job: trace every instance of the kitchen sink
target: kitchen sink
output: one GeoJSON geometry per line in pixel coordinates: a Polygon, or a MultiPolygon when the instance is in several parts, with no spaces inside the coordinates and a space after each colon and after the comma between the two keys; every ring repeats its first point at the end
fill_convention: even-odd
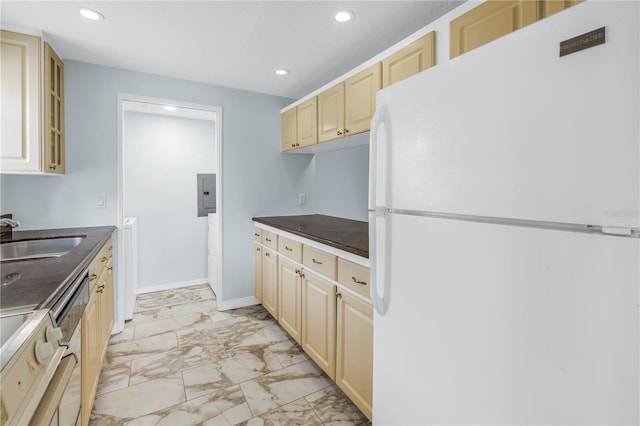
{"type": "Polygon", "coordinates": [[[17,261],[41,258],[58,257],[63,256],[77,246],[86,236],[74,236],[72,237],[60,237],[44,239],[30,240],[11,242],[0,244],[0,261],[4,262],[9,261],[17,261]]]}

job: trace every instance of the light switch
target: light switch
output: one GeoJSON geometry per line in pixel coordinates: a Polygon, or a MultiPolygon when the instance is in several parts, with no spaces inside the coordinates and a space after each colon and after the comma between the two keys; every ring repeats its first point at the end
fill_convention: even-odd
{"type": "Polygon", "coordinates": [[[106,194],[103,193],[98,195],[96,201],[96,208],[100,209],[104,209],[106,208],[107,200],[106,194]]]}
{"type": "Polygon", "coordinates": [[[301,193],[298,195],[298,199],[299,205],[304,205],[306,202],[306,197],[305,193],[301,193]]]}

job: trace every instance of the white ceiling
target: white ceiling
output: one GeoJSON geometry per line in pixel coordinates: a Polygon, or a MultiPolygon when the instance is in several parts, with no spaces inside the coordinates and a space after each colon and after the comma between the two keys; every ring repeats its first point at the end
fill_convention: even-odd
{"type": "Polygon", "coordinates": [[[0,20],[2,27],[15,30],[28,29],[42,31],[62,58],[294,98],[300,98],[369,59],[459,5],[461,1],[134,1],[13,1],[1,0],[0,5],[0,20]],[[89,7],[101,12],[106,18],[102,21],[90,21],[80,16],[77,9],[81,6],[89,7]],[[338,23],[332,18],[340,8],[354,11],[355,19],[349,23],[338,23]],[[284,77],[274,75],[274,69],[287,68],[291,73],[284,77]]]}

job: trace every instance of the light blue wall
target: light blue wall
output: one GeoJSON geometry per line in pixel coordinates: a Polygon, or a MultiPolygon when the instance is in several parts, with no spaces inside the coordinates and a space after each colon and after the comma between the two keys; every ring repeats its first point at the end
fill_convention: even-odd
{"type": "MultiPolygon", "coordinates": [[[[123,93],[223,107],[223,175],[222,205],[224,221],[222,230],[224,275],[222,285],[223,299],[228,300],[251,296],[253,292],[253,247],[251,217],[259,215],[304,214],[314,212],[314,161],[308,156],[283,155],[280,151],[280,109],[290,103],[289,99],[78,62],[65,60],[66,175],[58,177],[32,176],[2,176],[2,212],[12,212],[23,224],[23,229],[108,225],[116,224],[118,116],[117,94],[123,93]],[[107,194],[107,209],[95,209],[96,196],[101,193],[107,194]],[[305,192],[309,202],[303,206],[298,205],[296,195],[305,192]]],[[[174,229],[166,232],[180,232],[174,229]]]]}
{"type": "Polygon", "coordinates": [[[369,159],[369,145],[317,154],[315,158],[316,178],[316,197],[317,213],[363,221],[367,221],[368,183],[369,159]]]}
{"type": "Polygon", "coordinates": [[[197,173],[216,173],[215,122],[134,112],[125,112],[124,125],[124,216],[137,217],[139,288],[207,279],[207,240],[208,226],[207,217],[197,217],[197,173]]]}

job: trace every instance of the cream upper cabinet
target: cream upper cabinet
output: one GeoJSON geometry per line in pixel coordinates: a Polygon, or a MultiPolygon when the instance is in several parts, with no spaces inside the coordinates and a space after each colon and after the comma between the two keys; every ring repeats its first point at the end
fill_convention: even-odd
{"type": "Polygon", "coordinates": [[[296,107],[297,121],[297,143],[296,147],[299,148],[315,144],[318,142],[317,122],[317,97],[313,97],[296,107]]]}
{"type": "Polygon", "coordinates": [[[278,293],[277,289],[278,284],[277,277],[278,268],[277,263],[277,253],[263,247],[262,252],[262,263],[261,267],[262,277],[262,304],[265,308],[274,318],[278,319],[278,293]]]}
{"type": "Polygon", "coordinates": [[[302,295],[302,348],[324,371],[330,378],[335,379],[336,308],[336,287],[328,281],[312,273],[303,270],[302,295]]]}
{"type": "Polygon", "coordinates": [[[399,50],[382,61],[382,86],[386,87],[420,72],[435,65],[435,32],[432,31],[418,40],[399,50]]]}
{"type": "Polygon", "coordinates": [[[64,140],[64,70],[63,63],[48,43],[43,43],[40,37],[2,30],[0,39],[2,71],[0,74],[1,92],[0,170],[4,173],[64,173],[65,167],[64,140]],[[44,73],[44,88],[40,83],[44,73]],[[40,62],[44,51],[44,63],[40,62]],[[40,114],[44,107],[44,117],[40,114]]]}
{"type": "Polygon", "coordinates": [[[370,130],[370,123],[375,111],[375,100],[377,91],[381,89],[381,64],[379,62],[349,78],[345,82],[345,136],[370,130]]]}
{"type": "Polygon", "coordinates": [[[568,8],[581,2],[583,0],[542,0],[541,5],[542,8],[541,13],[541,17],[547,17],[568,8]]]}
{"type": "Polygon", "coordinates": [[[282,256],[279,256],[278,263],[278,281],[279,302],[278,321],[283,328],[299,343],[301,343],[302,319],[301,305],[302,297],[302,289],[300,268],[293,263],[282,256]]]}
{"type": "Polygon", "coordinates": [[[450,58],[456,57],[525,26],[533,23],[539,19],[540,9],[539,0],[489,0],[477,7],[458,17],[450,22],[450,58]]]}
{"type": "Polygon", "coordinates": [[[373,335],[373,306],[345,292],[339,292],[337,299],[337,327],[336,372],[335,381],[343,391],[370,420],[372,415],[373,335]]]}
{"type": "Polygon", "coordinates": [[[345,110],[345,99],[344,82],[339,84],[325,91],[318,95],[318,142],[324,142],[344,136],[345,110]]]}
{"type": "Polygon", "coordinates": [[[3,172],[8,171],[28,172],[41,170],[41,106],[40,102],[41,90],[41,37],[32,36],[3,30],[0,33],[0,62],[2,66],[2,71],[0,75],[1,93],[0,142],[0,167],[3,172]]]}
{"type": "Polygon", "coordinates": [[[296,107],[286,111],[281,114],[281,125],[282,151],[287,151],[298,147],[297,134],[297,111],[296,107]]]}
{"type": "Polygon", "coordinates": [[[44,146],[45,158],[44,169],[48,172],[63,174],[65,170],[64,133],[64,66],[61,60],[48,43],[44,43],[45,77],[44,94],[45,106],[44,129],[44,137],[45,141],[44,146]]]}

